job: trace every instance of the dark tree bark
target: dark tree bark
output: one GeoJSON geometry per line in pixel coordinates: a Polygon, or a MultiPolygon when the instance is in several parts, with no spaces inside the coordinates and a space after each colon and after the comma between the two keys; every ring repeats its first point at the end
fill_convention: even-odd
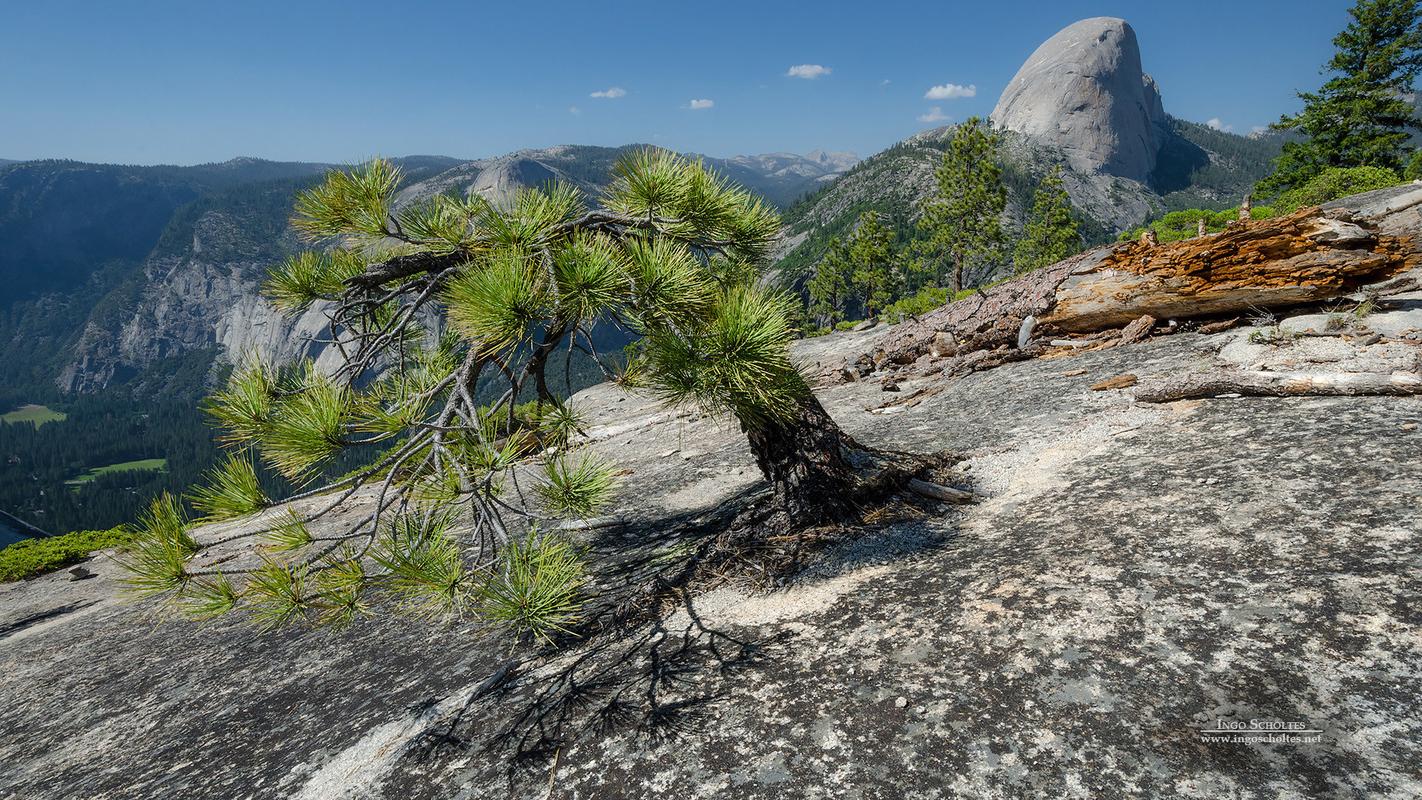
{"type": "Polygon", "coordinates": [[[771,487],[776,512],[784,516],[783,522],[802,527],[850,519],[856,514],[855,498],[859,488],[855,469],[848,457],[849,451],[862,449],[850,436],[842,431],[811,392],[806,391],[791,418],[743,425],[759,468],[771,487]]]}

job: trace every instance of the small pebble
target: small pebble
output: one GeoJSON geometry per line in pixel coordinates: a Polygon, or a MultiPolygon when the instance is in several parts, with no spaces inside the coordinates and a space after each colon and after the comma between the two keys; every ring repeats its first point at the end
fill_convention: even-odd
{"type": "Polygon", "coordinates": [[[901,709],[907,707],[908,703],[907,699],[903,696],[899,696],[895,701],[895,706],[901,709]]]}

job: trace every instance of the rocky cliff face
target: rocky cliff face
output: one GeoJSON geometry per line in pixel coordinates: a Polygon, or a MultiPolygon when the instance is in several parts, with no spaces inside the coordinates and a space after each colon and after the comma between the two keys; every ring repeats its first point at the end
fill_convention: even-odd
{"type": "Polygon", "coordinates": [[[1043,43],[1022,66],[1002,94],[990,118],[996,126],[1048,142],[1062,151],[1075,171],[1100,171],[1146,184],[1156,167],[1157,155],[1168,132],[1161,97],[1153,80],[1142,71],[1140,50],[1133,29],[1122,18],[1100,17],[1075,22],[1043,43]]]}
{"type": "Polygon", "coordinates": [[[168,360],[207,350],[233,363],[251,355],[282,363],[301,357],[320,358],[324,348],[306,341],[324,329],[326,320],[314,309],[291,319],[280,314],[259,297],[267,267],[285,255],[299,250],[302,244],[285,223],[293,186],[272,186],[261,203],[243,203],[234,199],[214,201],[192,209],[192,218],[176,222],[143,265],[136,295],[122,314],[88,320],[56,382],[64,391],[89,392],[127,381],[168,360]]]}

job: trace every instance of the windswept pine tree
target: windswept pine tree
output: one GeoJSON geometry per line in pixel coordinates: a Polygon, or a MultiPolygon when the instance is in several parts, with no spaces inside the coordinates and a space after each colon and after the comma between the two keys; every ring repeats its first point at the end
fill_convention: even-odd
{"type": "Polygon", "coordinates": [[[604,364],[608,377],[676,404],[691,403],[738,421],[772,493],[768,508],[752,509],[753,521],[738,528],[739,541],[756,542],[806,526],[854,518],[860,500],[910,476],[918,461],[864,450],[834,424],[790,359],[792,301],[759,280],[780,221],[765,204],[692,161],[649,149],[622,161],[602,206],[590,209],[577,191],[559,184],[520,192],[508,206],[444,195],[399,211],[391,205],[401,174],[385,160],[331,175],[297,200],[295,226],[322,248],[291,258],[272,272],[266,291],[275,304],[294,313],[322,303],[344,362],[335,372],[247,363],[208,404],[234,454],[193,498],[212,519],[239,516],[268,504],[253,476],[257,459],[322,499],[314,510],[247,533],[291,554],[256,568],[192,568],[189,560],[199,549],[170,499],[154,505],[129,563],[138,590],[176,595],[201,615],[246,608],[273,625],[311,619],[343,624],[370,610],[369,593],[383,590],[417,613],[444,614],[474,611],[521,632],[545,635],[571,625],[582,572],[579,550],[556,533],[556,521],[596,515],[613,494],[612,466],[576,449],[577,416],[548,389],[544,374],[557,347],[580,350],[604,364]],[[386,448],[379,461],[330,484],[315,486],[317,476],[345,448],[375,445],[386,448]],[[591,330],[611,324],[639,337],[630,361],[618,365],[597,352],[591,330]],[[318,537],[307,527],[363,490],[373,496],[373,511],[318,537]],[[512,476],[535,463],[541,478],[528,498],[512,476]],[[526,391],[538,399],[531,419],[516,407],[526,391]]]}
{"type": "Polygon", "coordinates": [[[1001,256],[1004,240],[999,218],[1006,206],[1006,191],[998,158],[998,136],[976,116],[954,129],[949,144],[935,173],[938,186],[936,193],[925,201],[920,222],[924,234],[926,255],[939,277],[948,276],[953,293],[963,289],[965,276],[969,271],[991,263],[1001,256]]]}
{"type": "Polygon", "coordinates": [[[1059,168],[1045,176],[1036,191],[1032,208],[1021,238],[1015,247],[1014,268],[1017,273],[1027,272],[1053,264],[1079,251],[1082,245],[1078,224],[1073,216],[1071,201],[1063,185],[1059,168]]]}
{"type": "Polygon", "coordinates": [[[1284,116],[1272,127],[1305,135],[1305,140],[1286,142],[1272,174],[1259,184],[1259,192],[1270,195],[1301,186],[1329,168],[1376,167],[1402,173],[1406,160],[1406,146],[1412,131],[1422,130],[1411,100],[1415,80],[1422,71],[1422,3],[1417,0],[1360,0],[1349,10],[1350,22],[1332,41],[1337,50],[1324,69],[1333,76],[1316,92],[1299,93],[1305,107],[1297,114],[1284,116]]]}

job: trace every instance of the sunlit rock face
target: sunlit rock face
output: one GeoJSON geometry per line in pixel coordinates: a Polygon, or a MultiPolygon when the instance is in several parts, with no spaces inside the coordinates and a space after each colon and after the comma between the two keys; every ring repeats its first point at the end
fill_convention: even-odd
{"type": "Polygon", "coordinates": [[[1143,73],[1138,43],[1133,29],[1122,18],[1098,17],[1075,22],[1043,43],[1019,70],[1002,95],[990,118],[996,126],[1053,142],[1065,152],[1073,168],[1084,171],[1095,170],[1145,183],[1151,174],[1164,136],[1166,120],[1159,93],[1152,78],[1143,73]]]}

